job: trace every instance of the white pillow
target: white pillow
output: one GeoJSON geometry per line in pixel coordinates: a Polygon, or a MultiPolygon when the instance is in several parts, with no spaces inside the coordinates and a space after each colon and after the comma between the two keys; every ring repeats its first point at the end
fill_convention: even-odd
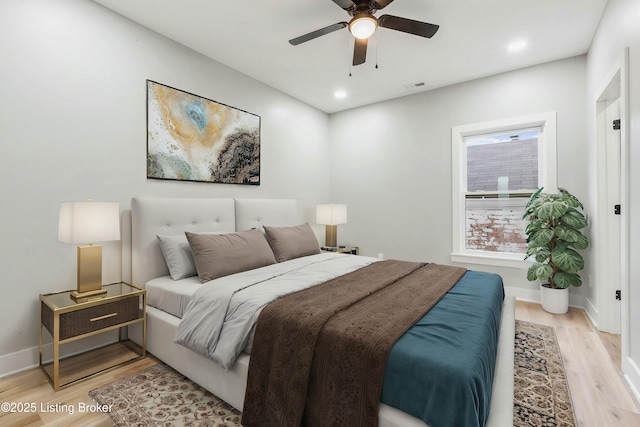
{"type": "Polygon", "coordinates": [[[179,235],[157,235],[160,246],[172,279],[177,280],[193,276],[197,274],[192,252],[185,234],[179,235]]]}

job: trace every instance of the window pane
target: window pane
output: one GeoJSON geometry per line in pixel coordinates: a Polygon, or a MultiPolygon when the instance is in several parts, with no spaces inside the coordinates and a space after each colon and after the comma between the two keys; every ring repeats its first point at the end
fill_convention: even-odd
{"type": "Polygon", "coordinates": [[[527,245],[524,232],[525,224],[522,217],[528,198],[519,197],[517,198],[480,198],[466,199],[465,206],[466,230],[465,241],[466,249],[495,252],[512,253],[525,253],[527,245]]]}
{"type": "Polygon", "coordinates": [[[516,131],[497,135],[488,135],[468,137],[464,138],[466,149],[467,165],[467,192],[481,191],[486,192],[525,190],[534,190],[538,188],[538,142],[539,130],[516,131]]]}

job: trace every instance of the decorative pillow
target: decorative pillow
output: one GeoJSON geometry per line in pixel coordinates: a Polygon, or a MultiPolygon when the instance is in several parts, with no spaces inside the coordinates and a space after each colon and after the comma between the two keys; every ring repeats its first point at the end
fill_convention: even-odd
{"type": "Polygon", "coordinates": [[[197,273],[190,247],[186,237],[183,233],[182,235],[157,235],[160,246],[172,280],[177,280],[197,275],[197,273]]]}
{"type": "Polygon", "coordinates": [[[306,223],[301,225],[293,227],[276,227],[264,226],[266,238],[269,243],[277,261],[281,262],[300,257],[310,255],[321,253],[319,244],[309,224],[306,223]]]}
{"type": "Polygon", "coordinates": [[[262,232],[257,229],[240,232],[215,235],[211,234],[198,234],[187,232],[185,233],[191,249],[199,278],[202,283],[224,276],[276,263],[273,253],[262,232]]]}

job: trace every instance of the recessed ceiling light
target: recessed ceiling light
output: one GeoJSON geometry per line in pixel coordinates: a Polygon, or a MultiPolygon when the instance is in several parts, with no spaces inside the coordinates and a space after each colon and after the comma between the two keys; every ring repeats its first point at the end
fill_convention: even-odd
{"type": "Polygon", "coordinates": [[[334,96],[339,99],[345,98],[347,94],[346,93],[344,90],[339,90],[334,93],[334,96]]]}
{"type": "Polygon", "coordinates": [[[522,40],[512,42],[508,47],[509,52],[516,52],[521,50],[525,48],[527,44],[526,41],[522,40]]]}

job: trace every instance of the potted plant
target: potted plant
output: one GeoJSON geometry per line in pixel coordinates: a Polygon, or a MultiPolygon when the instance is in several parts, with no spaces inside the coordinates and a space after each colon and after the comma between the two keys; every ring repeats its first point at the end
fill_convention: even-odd
{"type": "Polygon", "coordinates": [[[527,238],[528,245],[525,259],[533,258],[536,262],[527,270],[527,279],[531,281],[540,280],[542,305],[545,310],[554,313],[560,314],[568,312],[568,287],[573,286],[578,287],[582,285],[582,280],[578,272],[584,268],[584,259],[578,250],[586,249],[589,244],[588,238],[579,231],[586,227],[588,223],[583,213],[583,206],[577,198],[564,189],[559,189],[559,194],[544,193],[540,187],[531,197],[525,208],[523,219],[529,221],[525,231],[527,238]]]}

